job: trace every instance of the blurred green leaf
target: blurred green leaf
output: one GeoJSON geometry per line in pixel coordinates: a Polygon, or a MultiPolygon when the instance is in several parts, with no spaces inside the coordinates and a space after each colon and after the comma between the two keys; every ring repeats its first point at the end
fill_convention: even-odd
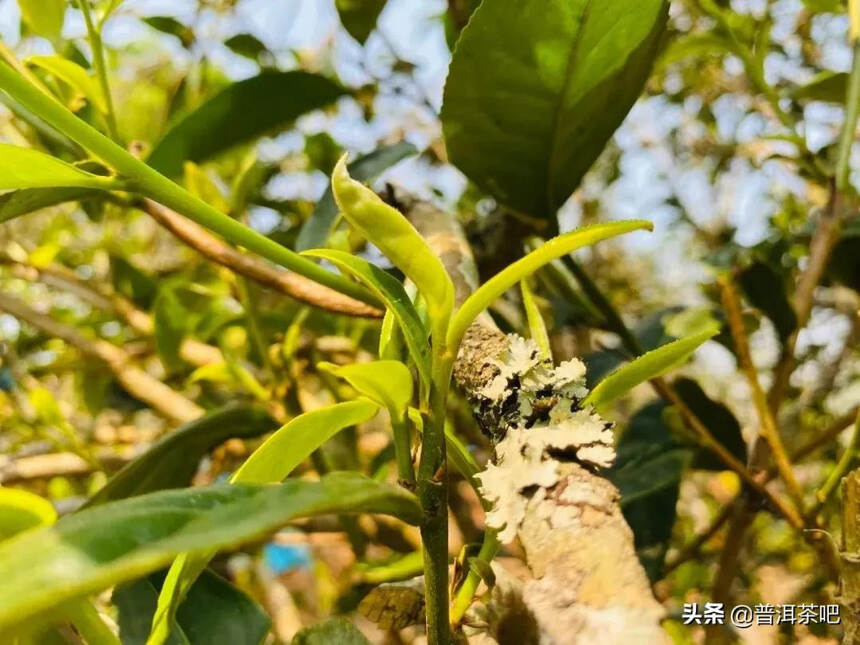
{"type": "Polygon", "coordinates": [[[154,147],[148,159],[148,164],[160,172],[170,175],[179,175],[186,160],[202,162],[236,145],[282,129],[307,112],[324,107],[346,93],[343,87],[326,77],[301,71],[278,72],[266,71],[255,77],[232,84],[193,110],[171,128],[154,147]]]}
{"type": "Polygon", "coordinates": [[[661,375],[684,363],[699,346],[716,335],[720,329],[716,327],[711,327],[692,335],[665,345],[640,356],[603,379],[589,394],[583,401],[583,405],[591,405],[600,410],[616,399],[622,396],[641,383],[661,375]]]}
{"type": "Polygon", "coordinates": [[[145,17],[143,21],[154,29],[163,33],[177,37],[184,47],[188,48],[195,42],[196,38],[193,30],[175,18],[164,16],[145,17]]]}
{"type": "Polygon", "coordinates": [[[106,100],[98,83],[83,67],[69,60],[56,56],[33,56],[26,59],[27,63],[41,68],[57,79],[62,81],[82,95],[102,114],[106,114],[108,110],[106,100]]]}
{"type": "MultiPolygon", "coordinates": [[[[206,570],[190,589],[185,600],[178,610],[175,631],[168,643],[174,645],[185,643],[229,643],[233,645],[260,645],[271,627],[271,621],[263,609],[246,594],[213,572],[206,570]]],[[[162,576],[158,574],[153,575],[116,588],[112,595],[112,603],[118,608],[118,622],[123,645],[146,645],[158,595],[157,584],[162,576]]]]}
{"type": "Polygon", "coordinates": [[[849,74],[845,72],[824,71],[820,73],[809,82],[793,88],[788,95],[795,100],[810,100],[844,104],[849,74]]]}
{"type": "MultiPolygon", "coordinates": [[[[717,441],[721,444],[742,463],[747,463],[747,447],[742,435],[740,423],[730,409],[721,403],[713,400],[705,393],[696,381],[686,378],[680,378],[673,381],[672,386],[687,406],[705,425],[717,441]]],[[[714,470],[725,470],[727,465],[708,449],[702,448],[697,451],[692,466],[697,469],[714,470]]]]}
{"type": "Polygon", "coordinates": [[[156,279],[146,274],[126,259],[118,255],[111,254],[110,260],[111,268],[111,279],[114,289],[120,294],[131,300],[144,309],[148,309],[156,295],[158,288],[158,283],[156,279]]]}
{"type": "Polygon", "coordinates": [[[226,547],[262,537],[295,518],[330,513],[380,513],[394,515],[410,523],[418,523],[422,514],[414,496],[399,488],[374,481],[353,473],[334,473],[314,482],[292,479],[281,485],[259,486],[224,485],[154,493],[103,505],[62,518],[56,525],[26,533],[0,545],[0,630],[23,623],[42,612],[68,600],[103,589],[164,567],[175,557],[183,552],[226,547]]]}
{"type": "Polygon", "coordinates": [[[430,380],[430,369],[429,346],[427,340],[428,334],[412,302],[401,283],[386,272],[363,259],[344,252],[324,249],[313,249],[302,254],[324,259],[357,278],[377,295],[396,319],[404,336],[404,340],[421,377],[428,385],[430,380]]]}
{"type": "Polygon", "coordinates": [[[529,284],[529,280],[525,279],[520,282],[522,298],[529,329],[529,337],[536,342],[540,351],[541,358],[546,359],[551,359],[552,357],[549,338],[544,319],[535,299],[533,292],[529,284]]]}
{"type": "Polygon", "coordinates": [[[263,42],[251,34],[246,33],[242,33],[233,36],[224,41],[224,45],[236,54],[250,59],[256,61],[260,60],[262,56],[268,52],[268,50],[263,42]]]}
{"type": "Polygon", "coordinates": [[[183,425],[161,439],[142,455],[127,465],[110,479],[103,488],[88,500],[86,507],[96,506],[111,501],[140,495],[158,490],[188,486],[198,467],[200,459],[212,449],[230,438],[249,438],[261,435],[273,429],[275,425],[270,416],[261,409],[242,404],[229,404],[199,419],[183,425]]]}
{"type": "Polygon", "coordinates": [[[4,541],[19,533],[44,525],[52,524],[57,519],[57,514],[51,503],[43,498],[28,491],[4,487],[0,487],[0,542],[4,541]]]}
{"type": "Polygon", "coordinates": [[[649,74],[666,21],[668,4],[665,0],[550,0],[530,0],[513,5],[506,0],[483,0],[460,35],[445,86],[442,119],[448,153],[452,163],[503,204],[535,217],[552,218],[560,206],[569,198],[637,99],[649,74]]]}
{"type": "Polygon", "coordinates": [[[325,362],[318,363],[317,367],[347,381],[355,390],[388,410],[395,419],[405,418],[407,408],[412,401],[413,393],[412,375],[407,367],[401,362],[389,360],[380,360],[367,363],[356,363],[341,366],[325,362]]]}
{"type": "Polygon", "coordinates": [[[327,132],[320,132],[305,136],[305,143],[304,152],[312,168],[320,170],[328,175],[332,173],[333,169],[339,158],[343,153],[342,149],[332,137],[327,132]]]}
{"type": "Polygon", "coordinates": [[[773,323],[778,333],[780,340],[784,343],[797,326],[797,318],[786,292],[786,287],[783,277],[768,265],[757,260],[739,274],[739,281],[744,293],[751,304],[763,312],[773,323]]]}
{"type": "Polygon", "coordinates": [[[695,61],[704,57],[729,53],[734,53],[734,48],[731,42],[722,35],[712,31],[708,32],[694,32],[682,34],[669,40],[668,44],[659,56],[655,65],[657,69],[663,69],[671,65],[685,61],[695,61]]]}
{"type": "Polygon", "coordinates": [[[85,188],[71,188],[37,188],[18,190],[0,195],[0,224],[20,216],[45,208],[67,202],[76,201],[99,195],[101,191],[85,188]]]}
{"type": "Polygon", "coordinates": [[[154,323],[154,335],[156,348],[162,360],[169,371],[176,371],[185,364],[180,355],[180,347],[186,335],[190,331],[191,321],[189,314],[178,298],[173,287],[167,284],[159,293],[154,303],[153,315],[154,323]]]}
{"type": "Polygon", "coordinates": [[[804,6],[809,10],[816,13],[846,13],[846,8],[844,0],[803,0],[804,6]]]}
{"type": "Polygon", "coordinates": [[[364,44],[368,37],[375,27],[379,15],[386,5],[386,0],[335,0],[335,4],[340,17],[341,23],[350,35],[357,40],[360,44],[364,44]]]}
{"type": "Polygon", "coordinates": [[[347,619],[340,617],[336,617],[319,624],[304,628],[297,633],[291,641],[291,645],[370,645],[370,643],[362,633],[347,619]]]}
{"type": "Polygon", "coordinates": [[[855,219],[844,226],[839,239],[832,251],[826,274],[832,280],[860,293],[860,220],[855,219]]]}
{"type": "Polygon", "coordinates": [[[68,188],[87,188],[107,190],[120,188],[120,183],[112,178],[90,174],[71,165],[36,150],[0,143],[0,190],[10,190],[63,187],[68,188]]]}
{"type": "MultiPolygon", "coordinates": [[[[296,241],[296,250],[302,251],[317,247],[324,247],[339,212],[329,185],[310,216],[303,225],[296,241]]],[[[413,145],[407,142],[401,142],[381,147],[368,154],[358,157],[347,166],[350,176],[359,181],[371,181],[388,168],[394,165],[406,157],[416,154],[417,150],[413,145]]]]}
{"type": "Polygon", "coordinates": [[[448,345],[453,348],[458,347],[463,335],[470,324],[504,292],[545,265],[556,259],[576,250],[619,235],[638,230],[653,230],[651,222],[640,220],[614,222],[583,227],[558,236],[550,240],[534,251],[510,265],[498,273],[476,290],[460,307],[452,319],[448,333],[448,345]]]}
{"type": "Polygon", "coordinates": [[[58,38],[63,26],[66,8],[66,0],[17,0],[21,11],[22,19],[35,34],[49,38],[58,38]]]}

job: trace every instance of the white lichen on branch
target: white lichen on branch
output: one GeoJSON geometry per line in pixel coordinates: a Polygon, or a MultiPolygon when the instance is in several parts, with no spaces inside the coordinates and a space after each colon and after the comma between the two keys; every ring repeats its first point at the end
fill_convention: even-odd
{"type": "Polygon", "coordinates": [[[503,355],[492,362],[499,372],[475,397],[482,419],[492,419],[495,444],[495,462],[478,475],[483,494],[494,506],[487,516],[487,525],[500,530],[499,537],[504,543],[513,540],[526,513],[528,501],[544,496],[562,478],[558,467],[565,462],[576,462],[588,468],[603,468],[611,466],[615,456],[612,424],[605,421],[590,408],[583,408],[581,404],[587,393],[584,364],[576,358],[554,366],[550,360],[541,358],[536,343],[511,334],[508,346],[503,355]]]}

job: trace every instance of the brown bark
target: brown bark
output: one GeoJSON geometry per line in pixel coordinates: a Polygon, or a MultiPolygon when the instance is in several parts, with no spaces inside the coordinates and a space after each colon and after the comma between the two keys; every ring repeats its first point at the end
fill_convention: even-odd
{"type": "Polygon", "coordinates": [[[46,315],[37,312],[20,300],[10,295],[0,293],[0,309],[41,330],[46,333],[63,340],[86,355],[104,362],[124,389],[130,394],[164,416],[179,423],[184,423],[202,416],[204,412],[197,404],[172,389],[133,364],[130,356],[120,348],[103,340],[87,338],[76,329],[58,322],[46,315]]]}
{"type": "Polygon", "coordinates": [[[149,199],[144,199],[141,206],[149,215],[178,238],[210,260],[222,265],[243,276],[304,303],[332,312],[361,317],[381,317],[381,311],[297,274],[276,267],[255,256],[243,253],[228,245],[196,223],[149,199]]]}
{"type": "MultiPolygon", "coordinates": [[[[560,463],[558,481],[528,501],[526,514],[516,533],[524,549],[530,574],[518,589],[518,602],[504,604],[517,608],[517,621],[523,624],[534,621],[535,631],[519,630],[516,636],[506,637],[497,628],[492,635],[500,642],[535,642],[571,645],[602,643],[606,645],[636,642],[660,643],[669,642],[659,623],[665,611],[654,598],[647,578],[635,553],[632,532],[621,514],[618,490],[603,477],[575,463],[560,463]]],[[[459,303],[477,286],[477,275],[470,249],[455,218],[420,203],[409,208],[411,221],[440,256],[454,283],[459,303]]],[[[455,370],[455,381],[474,402],[481,398],[480,392],[500,372],[495,361],[508,349],[509,341],[485,315],[470,327],[461,346],[455,370]]],[[[479,410],[479,422],[492,423],[493,415],[482,415],[479,410]]],[[[487,428],[492,436],[503,434],[502,428],[487,428]]],[[[502,615],[497,622],[501,625],[507,619],[502,615]]]]}

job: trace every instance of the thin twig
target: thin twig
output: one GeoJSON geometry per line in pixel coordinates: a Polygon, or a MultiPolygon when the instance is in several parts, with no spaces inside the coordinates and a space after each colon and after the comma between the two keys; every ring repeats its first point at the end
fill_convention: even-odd
{"type": "Polygon", "coordinates": [[[718,280],[722,296],[722,301],[728,320],[731,333],[734,343],[740,369],[744,374],[751,389],[753,402],[757,412],[762,432],[772,452],[776,466],[799,508],[803,507],[803,492],[794,474],[791,463],[784,446],[772,412],[768,404],[765,393],[759,382],[758,374],[752,359],[748,341],[743,324],[739,297],[729,276],[723,275],[718,280]]]}
{"type": "Polygon", "coordinates": [[[279,269],[250,254],[244,254],[226,244],[194,222],[151,200],[145,199],[138,204],[144,211],[178,238],[205,257],[263,285],[300,301],[331,312],[360,317],[380,318],[383,312],[371,306],[349,297],[295,273],[279,269]]]}
{"type": "Polygon", "coordinates": [[[56,321],[46,315],[37,312],[20,300],[8,294],[0,293],[0,310],[4,311],[48,334],[63,340],[86,355],[103,361],[126,391],[164,416],[179,423],[184,423],[202,416],[205,411],[192,401],[132,364],[130,356],[123,350],[104,340],[87,338],[76,329],[56,321]]]}

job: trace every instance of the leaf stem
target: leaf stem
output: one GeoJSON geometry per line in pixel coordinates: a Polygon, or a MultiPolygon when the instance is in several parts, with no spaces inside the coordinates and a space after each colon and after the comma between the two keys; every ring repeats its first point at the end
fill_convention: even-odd
{"type": "Polygon", "coordinates": [[[860,42],[855,42],[853,46],[853,59],[845,105],[845,112],[838,150],[838,157],[835,174],[837,190],[844,196],[850,187],[850,159],[860,111],[860,42]]]}
{"type": "Polygon", "coordinates": [[[175,210],[230,241],[317,282],[366,303],[376,306],[380,304],[368,290],[345,278],[329,271],[234,220],[195,197],[129,153],[116,143],[96,130],[28,82],[19,74],[6,65],[0,65],[0,88],[15,100],[112,167],[128,180],[130,187],[175,210]]]}
{"type": "Polygon", "coordinates": [[[79,0],[78,4],[83,15],[87,30],[92,52],[93,65],[103,94],[107,110],[105,116],[110,135],[116,142],[120,141],[117,125],[116,113],[110,87],[105,60],[103,42],[101,36],[100,28],[94,24],[89,7],[89,0],[79,0]]]}
{"type": "Polygon", "coordinates": [[[860,444],[860,412],[858,412],[855,422],[853,434],[840,459],[821,488],[816,495],[818,500],[817,511],[824,504],[829,496],[836,488],[842,478],[852,465],[857,455],[860,444]]]}
{"type": "MultiPolygon", "coordinates": [[[[463,618],[473,599],[482,579],[480,573],[470,566],[466,579],[457,591],[453,602],[450,619],[452,626],[458,625],[463,618]]],[[[487,529],[480,550],[476,558],[483,562],[490,563],[493,559],[501,546],[496,531],[492,529],[487,529]]]]}

